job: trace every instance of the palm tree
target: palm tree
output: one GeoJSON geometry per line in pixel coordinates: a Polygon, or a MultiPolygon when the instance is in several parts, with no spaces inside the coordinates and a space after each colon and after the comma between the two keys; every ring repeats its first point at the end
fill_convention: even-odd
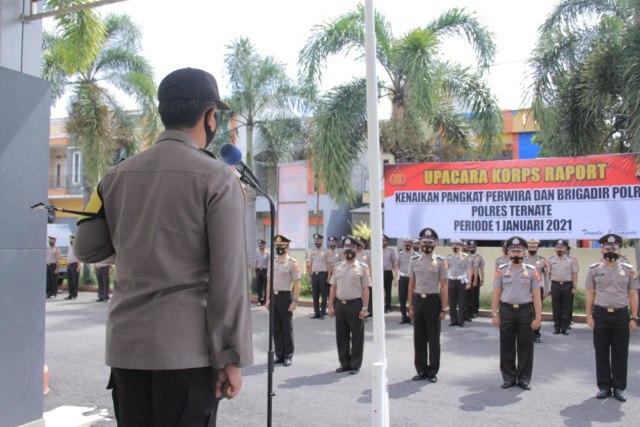
{"type": "MultiPolygon", "coordinates": [[[[422,28],[414,28],[400,37],[394,37],[389,24],[382,16],[376,13],[375,24],[377,43],[377,59],[387,80],[379,83],[380,96],[390,99],[392,108],[391,120],[382,126],[381,139],[385,148],[393,153],[398,162],[439,160],[435,142],[462,150],[469,148],[474,140],[487,152],[501,134],[501,112],[481,76],[494,59],[495,47],[492,34],[471,14],[462,9],[452,9],[422,28]],[[450,36],[461,36],[468,40],[476,53],[478,68],[475,70],[441,59],[441,41],[450,36]]],[[[366,124],[365,79],[357,79],[331,90],[317,99],[312,147],[315,169],[332,197],[352,202],[355,197],[348,172],[353,164],[363,153],[366,124]]],[[[320,79],[328,57],[340,53],[353,53],[363,60],[365,51],[364,32],[364,9],[361,4],[356,10],[341,16],[333,21],[316,26],[299,56],[301,75],[309,92],[315,95],[315,85],[320,79]]]]}
{"type": "Polygon", "coordinates": [[[533,82],[531,87],[532,107],[542,130],[537,137],[544,154],[556,156],[574,156],[598,153],[631,151],[640,149],[640,112],[638,100],[640,96],[640,2],[636,0],[562,0],[539,29],[539,39],[531,59],[533,82]]]}
{"type": "MultiPolygon", "coordinates": [[[[66,128],[71,137],[82,148],[85,184],[89,189],[95,186],[108,167],[114,162],[114,154],[118,149],[128,156],[139,150],[140,136],[139,127],[143,127],[142,138],[152,142],[158,131],[157,109],[155,103],[156,90],[151,65],[139,54],[141,35],[139,29],[128,16],[108,15],[103,19],[94,11],[88,10],[61,16],[58,20],[56,30],[52,33],[45,32],[43,39],[43,76],[52,83],[52,96],[54,103],[66,90],[70,91],[66,128]],[[135,116],[126,111],[119,101],[114,88],[133,98],[140,108],[140,114],[135,116]]],[[[55,2],[51,1],[47,5],[52,6],[55,2]]]]}

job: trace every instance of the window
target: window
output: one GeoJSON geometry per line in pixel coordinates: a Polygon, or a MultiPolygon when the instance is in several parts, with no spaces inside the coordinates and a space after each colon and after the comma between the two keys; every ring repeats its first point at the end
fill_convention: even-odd
{"type": "Polygon", "coordinates": [[[80,183],[80,171],[81,153],[78,151],[73,153],[72,158],[72,185],[76,185],[80,183]]]}

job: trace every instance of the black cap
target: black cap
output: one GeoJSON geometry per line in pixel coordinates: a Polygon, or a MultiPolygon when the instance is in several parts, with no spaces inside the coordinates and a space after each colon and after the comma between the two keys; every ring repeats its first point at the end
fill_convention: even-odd
{"type": "Polygon", "coordinates": [[[382,239],[385,240],[390,240],[388,236],[386,234],[382,234],[382,239]]]}
{"type": "Polygon", "coordinates": [[[357,236],[355,239],[356,245],[358,246],[365,247],[367,243],[366,239],[360,236],[357,236]]]}
{"type": "Polygon", "coordinates": [[[315,240],[320,240],[324,238],[324,236],[320,234],[316,233],[312,235],[315,240]]]}
{"type": "Polygon", "coordinates": [[[223,110],[230,110],[230,106],[221,101],[216,80],[211,74],[203,70],[195,68],[182,68],[174,71],[167,75],[161,82],[158,89],[158,99],[160,103],[173,100],[196,100],[211,101],[215,103],[218,109],[223,110]]]}
{"type": "Polygon", "coordinates": [[[621,236],[614,234],[610,233],[605,235],[598,240],[599,243],[605,245],[603,244],[607,244],[611,245],[614,244],[621,245],[623,240],[621,236]]]}
{"type": "Polygon", "coordinates": [[[471,247],[476,247],[477,245],[475,241],[474,240],[470,240],[466,242],[466,246],[471,247]]]}
{"type": "Polygon", "coordinates": [[[357,240],[350,236],[347,236],[342,238],[342,247],[345,249],[354,249],[357,243],[357,240]]]}
{"type": "Polygon", "coordinates": [[[515,236],[513,237],[512,237],[506,241],[506,245],[507,249],[520,249],[525,250],[526,240],[520,237],[516,236],[515,236]]]}
{"type": "Polygon", "coordinates": [[[434,241],[438,239],[438,236],[435,230],[431,229],[433,228],[426,227],[421,230],[419,234],[420,239],[427,240],[434,240],[434,241]]]}
{"type": "Polygon", "coordinates": [[[290,241],[290,239],[288,239],[285,237],[281,235],[276,235],[274,239],[274,242],[277,244],[289,243],[290,241]]]}
{"type": "Polygon", "coordinates": [[[266,241],[262,239],[258,239],[257,242],[259,244],[266,244],[266,241]]]}
{"type": "Polygon", "coordinates": [[[337,237],[333,236],[330,236],[328,239],[329,242],[336,242],[338,241],[337,237]]]}
{"type": "Polygon", "coordinates": [[[561,239],[556,241],[555,247],[562,246],[568,247],[568,242],[565,240],[561,239]]]}

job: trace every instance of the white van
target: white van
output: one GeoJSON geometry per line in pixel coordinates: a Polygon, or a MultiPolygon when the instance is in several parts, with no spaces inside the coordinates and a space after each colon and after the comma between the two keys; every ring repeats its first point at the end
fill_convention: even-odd
{"type": "MultiPolygon", "coordinates": [[[[56,237],[56,246],[60,248],[61,252],[60,263],[58,275],[58,283],[60,284],[66,276],[68,260],[67,261],[68,249],[70,245],[70,237],[72,232],[68,224],[47,224],[47,236],[56,237]]],[[[45,240],[45,244],[48,248],[48,240],[45,240]]]]}

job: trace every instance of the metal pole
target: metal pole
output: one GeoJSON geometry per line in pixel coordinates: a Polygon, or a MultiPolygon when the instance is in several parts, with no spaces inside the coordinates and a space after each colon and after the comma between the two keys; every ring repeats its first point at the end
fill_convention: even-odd
{"type": "Polygon", "coordinates": [[[370,219],[372,233],[371,238],[372,254],[373,311],[374,357],[372,367],[372,427],[389,427],[387,378],[386,373],[384,305],[382,258],[381,188],[380,183],[381,172],[377,102],[378,98],[376,64],[376,59],[375,13],[372,0],[367,0],[365,4],[365,28],[367,99],[368,150],[369,164],[369,178],[371,198],[371,215],[370,219]]]}

